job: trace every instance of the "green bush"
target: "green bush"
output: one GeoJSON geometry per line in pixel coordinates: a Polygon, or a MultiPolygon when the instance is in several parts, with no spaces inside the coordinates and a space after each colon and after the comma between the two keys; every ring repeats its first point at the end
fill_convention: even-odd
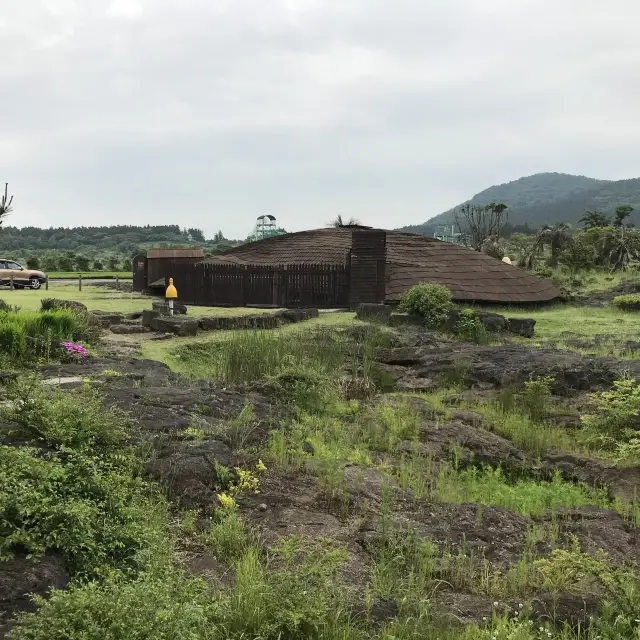
{"type": "Polygon", "coordinates": [[[112,409],[105,412],[99,397],[94,391],[88,388],[82,388],[72,393],[66,393],[51,388],[43,389],[36,378],[26,377],[8,387],[7,397],[10,402],[0,408],[0,417],[8,424],[12,425],[11,432],[21,440],[27,440],[58,449],[84,451],[93,455],[104,454],[123,455],[127,450],[127,443],[131,435],[132,424],[125,414],[112,409]]]}
{"type": "Polygon", "coordinates": [[[233,563],[234,575],[233,585],[228,592],[215,591],[204,582],[169,567],[142,575],[134,581],[111,575],[103,583],[93,582],[75,586],[67,591],[54,591],[49,599],[36,598],[40,610],[23,616],[19,625],[11,631],[10,640],[48,640],[52,638],[70,640],[223,640],[235,639],[278,640],[301,638],[312,640],[326,640],[330,638],[363,638],[368,636],[354,634],[357,628],[350,618],[343,589],[335,585],[338,573],[347,557],[346,551],[320,543],[316,549],[306,549],[298,538],[286,538],[271,552],[270,558],[263,562],[256,547],[251,547],[233,563]]]}
{"type": "Polygon", "coordinates": [[[597,262],[598,254],[596,247],[587,241],[584,235],[579,234],[574,238],[574,242],[570,243],[559,255],[559,262],[566,267],[573,274],[583,271],[587,271],[594,268],[597,262]]]}
{"type": "Polygon", "coordinates": [[[405,292],[401,300],[400,309],[403,312],[422,317],[429,328],[439,328],[448,321],[450,311],[452,307],[452,301],[451,292],[446,287],[436,284],[420,284],[412,287],[405,292]]]}
{"type": "Polygon", "coordinates": [[[636,311],[640,310],[640,294],[629,294],[627,295],[618,296],[613,299],[612,304],[620,309],[630,311],[636,311]]]}
{"type": "Polygon", "coordinates": [[[524,383],[524,389],[518,396],[525,414],[534,422],[540,422],[547,416],[548,410],[548,403],[551,396],[551,385],[554,379],[550,377],[542,377],[529,380],[524,383]]]}
{"type": "Polygon", "coordinates": [[[43,298],[41,301],[41,311],[51,311],[59,309],[58,300],[54,298],[43,298]]]}
{"type": "Polygon", "coordinates": [[[488,344],[489,340],[488,332],[474,311],[470,309],[465,309],[460,312],[458,320],[455,325],[454,330],[455,335],[464,340],[483,345],[488,344]]]}
{"type": "Polygon", "coordinates": [[[92,582],[63,591],[54,591],[49,599],[36,598],[40,607],[37,612],[24,616],[20,625],[13,629],[8,637],[12,640],[141,640],[213,640],[221,637],[212,621],[215,604],[205,583],[188,577],[176,570],[167,570],[157,574],[145,575],[134,581],[128,581],[120,577],[111,577],[103,583],[92,582]]]}
{"type": "Polygon", "coordinates": [[[149,501],[145,484],[137,477],[138,463],[126,441],[130,436],[127,420],[117,412],[104,410],[98,398],[85,392],[66,393],[48,390],[46,394],[30,384],[8,392],[9,403],[2,408],[2,419],[11,427],[6,430],[6,441],[16,440],[27,444],[20,447],[0,446],[0,559],[7,559],[18,547],[34,557],[51,551],[62,554],[72,572],[89,576],[98,574],[106,567],[125,569],[139,569],[138,554],[159,537],[160,528],[154,515],[156,507],[149,501]]]}
{"type": "Polygon", "coordinates": [[[36,557],[52,551],[62,554],[72,574],[97,575],[107,566],[123,569],[138,569],[137,554],[148,545],[154,534],[150,527],[150,507],[143,498],[143,485],[126,470],[116,470],[103,459],[81,455],[75,452],[47,453],[35,448],[19,448],[0,445],[0,559],[7,560],[19,548],[36,557]]]}
{"type": "Polygon", "coordinates": [[[554,269],[550,267],[545,265],[541,265],[535,269],[535,275],[540,278],[547,279],[552,279],[556,273],[554,269]]]}
{"type": "Polygon", "coordinates": [[[595,394],[591,397],[597,412],[582,417],[585,428],[582,434],[583,439],[595,447],[614,452],[620,460],[640,461],[640,433],[637,428],[640,417],[640,387],[635,380],[620,380],[615,382],[612,390],[595,394]]]}

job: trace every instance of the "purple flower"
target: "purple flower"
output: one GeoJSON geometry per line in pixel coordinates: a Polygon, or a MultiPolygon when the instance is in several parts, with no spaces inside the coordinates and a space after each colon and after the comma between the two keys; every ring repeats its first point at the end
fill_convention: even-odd
{"type": "Polygon", "coordinates": [[[86,348],[81,345],[77,344],[67,341],[61,343],[68,354],[73,356],[78,357],[83,360],[88,356],[86,348]]]}

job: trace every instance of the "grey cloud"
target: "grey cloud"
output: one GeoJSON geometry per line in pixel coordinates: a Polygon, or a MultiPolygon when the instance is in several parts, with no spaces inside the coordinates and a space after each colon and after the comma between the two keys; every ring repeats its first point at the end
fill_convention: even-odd
{"type": "Polygon", "coordinates": [[[423,221],[490,185],[538,171],[563,171],[609,178],[638,176],[639,129],[635,126],[640,45],[633,32],[640,10],[632,0],[614,0],[606,6],[594,0],[443,0],[439,2],[371,0],[183,0],[31,0],[4,8],[0,29],[3,63],[0,80],[7,91],[0,106],[0,180],[9,180],[16,193],[15,224],[168,223],[202,227],[210,234],[221,227],[229,236],[245,236],[257,215],[270,212],[291,230],[323,225],[337,213],[356,215],[368,224],[390,226],[423,221]]]}

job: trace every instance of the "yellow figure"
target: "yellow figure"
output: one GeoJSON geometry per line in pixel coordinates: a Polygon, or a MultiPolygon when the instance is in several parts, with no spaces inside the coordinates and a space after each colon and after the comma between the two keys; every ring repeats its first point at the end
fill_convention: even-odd
{"type": "Polygon", "coordinates": [[[169,313],[172,317],[174,314],[174,299],[178,297],[177,290],[173,283],[173,278],[169,278],[169,284],[166,290],[165,296],[168,301],[169,313]]]}
{"type": "Polygon", "coordinates": [[[167,286],[165,297],[168,299],[174,299],[178,297],[177,289],[176,288],[173,283],[173,278],[170,278],[168,288],[167,286]]]}

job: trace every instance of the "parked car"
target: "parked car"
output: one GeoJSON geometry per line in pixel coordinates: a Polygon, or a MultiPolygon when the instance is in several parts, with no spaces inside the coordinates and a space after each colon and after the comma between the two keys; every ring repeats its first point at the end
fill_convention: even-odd
{"type": "Polygon", "coordinates": [[[14,261],[0,258],[0,285],[5,285],[10,284],[11,276],[13,276],[14,287],[19,288],[29,287],[33,289],[39,289],[46,280],[46,276],[42,271],[36,270],[26,269],[22,266],[14,261]]]}

